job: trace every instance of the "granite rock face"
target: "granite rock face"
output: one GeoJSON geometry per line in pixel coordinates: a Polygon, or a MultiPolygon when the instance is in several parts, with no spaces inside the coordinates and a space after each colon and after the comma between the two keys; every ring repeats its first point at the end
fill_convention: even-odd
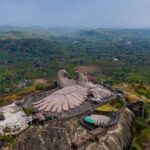
{"type": "Polygon", "coordinates": [[[63,121],[56,123],[51,124],[43,126],[39,125],[35,126],[32,126],[18,137],[16,141],[16,143],[13,148],[15,150],[70,150],[71,148],[71,140],[76,137],[86,133],[86,130],[85,130],[80,126],[76,120],[78,119],[76,118],[70,120],[63,122],[63,121]]]}
{"type": "Polygon", "coordinates": [[[120,111],[120,115],[118,123],[114,126],[109,128],[108,129],[105,133],[100,135],[97,142],[90,143],[82,149],[89,150],[122,150],[127,150],[129,149],[129,145],[132,139],[131,130],[131,124],[134,116],[132,112],[127,108],[124,108],[124,109],[120,111]]]}
{"type": "MultiPolygon", "coordinates": [[[[13,148],[13,150],[71,150],[71,141],[81,135],[83,135],[87,133],[87,131],[78,123],[78,119],[77,117],[64,121],[56,122],[52,124],[48,124],[43,126],[41,125],[34,126],[30,126],[26,131],[19,135],[13,148]]],[[[117,125],[107,129],[108,130],[98,136],[98,140],[94,142],[88,142],[83,145],[80,149],[87,150],[99,150],[122,150],[127,149],[130,143],[132,138],[131,133],[131,125],[133,118],[133,114],[129,109],[125,108],[120,113],[120,117],[117,125]]]]}
{"type": "Polygon", "coordinates": [[[16,135],[20,133],[26,129],[28,128],[28,122],[32,121],[32,117],[31,116],[27,116],[20,106],[17,106],[15,102],[11,104],[6,106],[0,107],[0,112],[2,116],[1,115],[0,126],[0,135],[16,135]]]}

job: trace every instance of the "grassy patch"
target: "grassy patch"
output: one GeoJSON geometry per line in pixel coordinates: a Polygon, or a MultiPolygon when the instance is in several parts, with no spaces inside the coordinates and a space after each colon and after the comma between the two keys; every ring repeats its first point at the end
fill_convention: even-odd
{"type": "Polygon", "coordinates": [[[5,133],[10,133],[11,132],[11,128],[7,127],[3,130],[5,133]]]}
{"type": "Polygon", "coordinates": [[[121,101],[117,100],[115,101],[113,101],[105,104],[97,108],[96,110],[101,111],[113,111],[114,112],[119,110],[123,105],[123,103],[121,101]]]}
{"type": "Polygon", "coordinates": [[[28,87],[26,88],[21,90],[14,93],[11,93],[7,95],[0,98],[0,105],[5,105],[9,104],[14,101],[17,100],[22,99],[25,95],[36,92],[37,91],[34,86],[30,86],[32,87],[28,87]]]}
{"type": "Polygon", "coordinates": [[[110,102],[103,105],[97,108],[96,110],[101,111],[114,111],[114,112],[119,110],[123,105],[124,104],[120,104],[122,103],[117,101],[115,102],[110,102]]]}
{"type": "Polygon", "coordinates": [[[44,84],[40,83],[36,85],[35,88],[37,90],[43,90],[49,87],[49,85],[48,84],[44,84]]]}
{"type": "Polygon", "coordinates": [[[4,136],[0,135],[0,141],[4,142],[13,143],[14,143],[15,140],[14,139],[11,135],[2,135],[4,136]]]}
{"type": "Polygon", "coordinates": [[[109,104],[105,104],[105,105],[99,107],[95,110],[102,111],[116,111],[118,110],[109,104]]]}
{"type": "Polygon", "coordinates": [[[2,105],[6,105],[12,102],[21,98],[21,96],[16,94],[10,94],[1,98],[0,99],[0,104],[2,105]]]}

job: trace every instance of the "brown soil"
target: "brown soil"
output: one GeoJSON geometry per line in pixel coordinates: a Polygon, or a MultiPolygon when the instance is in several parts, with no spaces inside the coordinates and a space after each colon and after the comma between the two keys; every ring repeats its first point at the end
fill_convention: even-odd
{"type": "Polygon", "coordinates": [[[74,69],[85,74],[92,73],[98,71],[98,70],[97,66],[81,66],[77,67],[74,69]]]}
{"type": "Polygon", "coordinates": [[[47,80],[45,79],[39,78],[41,79],[36,79],[34,80],[34,84],[46,84],[47,82],[47,80]]]}

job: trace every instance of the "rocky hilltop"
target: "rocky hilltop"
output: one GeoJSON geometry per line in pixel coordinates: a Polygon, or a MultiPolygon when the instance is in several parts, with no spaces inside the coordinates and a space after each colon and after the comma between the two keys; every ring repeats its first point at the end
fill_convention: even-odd
{"type": "MultiPolygon", "coordinates": [[[[32,149],[41,150],[69,150],[73,149],[71,145],[72,140],[78,137],[87,133],[87,131],[78,123],[78,119],[77,117],[65,121],[61,121],[49,124],[43,125],[34,125],[30,126],[28,130],[18,136],[16,143],[13,148],[13,150],[28,150],[32,149]]],[[[89,141],[77,149],[94,150],[92,149],[99,150],[104,150],[108,149],[111,150],[120,150],[127,149],[131,141],[132,136],[130,130],[133,117],[133,113],[127,108],[123,108],[120,113],[119,121],[118,124],[113,127],[107,129],[98,136],[97,135],[97,140],[92,142],[89,141]]]]}

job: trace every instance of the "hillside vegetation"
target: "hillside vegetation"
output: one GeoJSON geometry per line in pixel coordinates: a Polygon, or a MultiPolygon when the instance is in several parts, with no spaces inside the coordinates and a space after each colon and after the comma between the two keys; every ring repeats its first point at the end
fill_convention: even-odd
{"type": "MultiPolygon", "coordinates": [[[[63,30],[58,30],[58,32],[51,30],[44,30],[34,31],[27,29],[18,29],[14,28],[2,27],[0,29],[0,94],[2,98],[6,94],[11,93],[15,94],[19,92],[27,93],[29,87],[29,92],[36,91],[34,81],[38,79],[46,80],[49,85],[57,78],[56,74],[58,70],[63,68],[67,69],[70,73],[72,75],[74,68],[78,68],[82,70],[87,72],[87,74],[95,78],[98,83],[102,81],[110,84],[114,84],[124,82],[132,83],[149,84],[150,78],[149,73],[150,75],[150,30],[117,30],[113,29],[79,30],[75,30],[71,29],[64,33],[63,30]],[[89,69],[88,66],[92,66],[89,69]],[[27,90],[24,92],[23,90],[27,90]]],[[[42,86],[43,88],[46,86],[42,86]]]]}

